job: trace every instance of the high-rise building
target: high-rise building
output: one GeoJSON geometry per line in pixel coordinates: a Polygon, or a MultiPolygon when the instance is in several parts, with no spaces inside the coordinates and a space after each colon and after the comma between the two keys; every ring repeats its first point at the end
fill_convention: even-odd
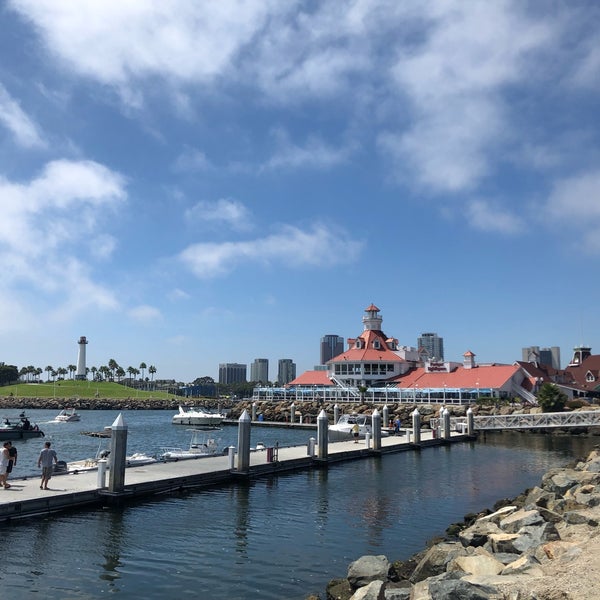
{"type": "Polygon", "coordinates": [[[548,366],[558,370],[561,368],[560,347],[541,348],[538,346],[532,346],[530,347],[522,348],[522,360],[525,362],[533,362],[548,366]]]}
{"type": "Polygon", "coordinates": [[[296,364],[290,359],[279,359],[278,364],[278,384],[281,386],[286,384],[296,378],[296,364]]]}
{"type": "Polygon", "coordinates": [[[256,358],[250,366],[250,382],[259,382],[265,384],[269,381],[268,377],[269,363],[268,359],[264,358],[256,358]]]}
{"type": "Polygon", "coordinates": [[[444,355],[443,338],[438,336],[436,333],[422,333],[420,337],[418,337],[417,344],[417,348],[426,350],[430,359],[435,359],[439,361],[444,361],[444,355]]]}
{"type": "Polygon", "coordinates": [[[344,338],[340,336],[332,334],[327,334],[321,338],[320,347],[320,364],[325,365],[330,360],[344,351],[344,338]]]}
{"type": "Polygon", "coordinates": [[[246,383],[247,368],[247,364],[229,363],[221,363],[219,366],[219,384],[246,383]]]}

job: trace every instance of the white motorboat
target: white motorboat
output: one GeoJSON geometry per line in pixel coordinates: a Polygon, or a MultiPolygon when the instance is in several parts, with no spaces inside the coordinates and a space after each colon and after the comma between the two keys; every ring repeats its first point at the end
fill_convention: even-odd
{"type": "Polygon", "coordinates": [[[195,459],[213,456],[219,453],[218,441],[214,438],[209,436],[204,432],[200,430],[192,430],[192,436],[189,449],[173,447],[169,447],[163,448],[163,452],[159,456],[160,460],[169,461],[175,461],[191,459],[195,459]]]}
{"type": "Polygon", "coordinates": [[[189,407],[184,407],[180,405],[178,413],[172,417],[172,423],[191,426],[212,427],[216,427],[220,426],[225,416],[222,412],[214,412],[208,409],[189,407]]]}
{"type": "MultiPolygon", "coordinates": [[[[354,426],[358,425],[359,432],[358,439],[364,439],[367,433],[372,434],[372,419],[370,415],[356,414],[345,414],[341,416],[336,424],[328,426],[328,438],[329,442],[345,441],[354,439],[354,426]]],[[[390,434],[386,431],[381,430],[381,436],[386,437],[390,434]]]]}
{"type": "Polygon", "coordinates": [[[73,422],[80,421],[80,415],[76,412],[75,408],[66,408],[61,410],[59,414],[54,418],[55,421],[62,422],[73,422]]]}
{"type": "MultiPolygon", "coordinates": [[[[76,474],[82,472],[93,471],[98,469],[98,461],[101,459],[108,459],[111,451],[106,449],[102,450],[99,448],[95,457],[87,458],[82,460],[69,462],[59,461],[55,467],[55,474],[76,474]]],[[[157,463],[157,458],[143,453],[135,453],[130,455],[126,456],[125,463],[126,467],[131,467],[157,463]]],[[[107,469],[109,468],[110,462],[108,460],[107,469]]]]}

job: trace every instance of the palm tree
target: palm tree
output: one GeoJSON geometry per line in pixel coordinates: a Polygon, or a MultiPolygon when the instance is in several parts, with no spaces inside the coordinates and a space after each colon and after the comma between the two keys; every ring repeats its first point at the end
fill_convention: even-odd
{"type": "Polygon", "coordinates": [[[54,369],[51,365],[47,365],[44,370],[48,373],[48,378],[47,380],[49,383],[50,379],[50,375],[54,370],[54,369]]]}
{"type": "Polygon", "coordinates": [[[28,375],[29,372],[27,368],[26,367],[22,367],[19,371],[19,377],[22,378],[27,375],[28,375]]]}
{"type": "Polygon", "coordinates": [[[110,359],[108,363],[108,367],[112,374],[113,379],[114,379],[116,370],[117,370],[119,366],[115,359],[110,359]]]}
{"type": "Polygon", "coordinates": [[[57,374],[63,377],[68,373],[68,371],[67,369],[63,367],[59,367],[57,370],[57,374]]]}
{"type": "Polygon", "coordinates": [[[141,362],[139,366],[140,371],[141,369],[142,381],[144,378],[144,373],[147,366],[145,362],[141,362]]]}
{"type": "Polygon", "coordinates": [[[92,374],[92,379],[95,380],[96,378],[96,374],[98,370],[95,366],[92,366],[90,370],[91,370],[92,374]]]}
{"type": "Polygon", "coordinates": [[[35,374],[39,379],[39,377],[43,372],[42,368],[39,367],[35,369],[35,374]]]}
{"type": "Polygon", "coordinates": [[[117,366],[116,373],[117,377],[117,381],[120,382],[120,381],[125,374],[125,370],[120,366],[117,366]]]}
{"type": "Polygon", "coordinates": [[[153,377],[154,375],[157,371],[156,367],[154,365],[150,365],[148,368],[148,370],[151,376],[151,381],[153,381],[153,377]]]}
{"type": "Polygon", "coordinates": [[[77,369],[77,367],[75,365],[71,364],[69,366],[68,364],[68,369],[71,379],[73,379],[73,374],[77,369]]]}

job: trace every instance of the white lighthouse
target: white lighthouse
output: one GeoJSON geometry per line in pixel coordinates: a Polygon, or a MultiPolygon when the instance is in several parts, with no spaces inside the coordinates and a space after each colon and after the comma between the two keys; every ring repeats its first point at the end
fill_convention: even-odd
{"type": "Polygon", "coordinates": [[[78,354],[77,369],[75,377],[76,380],[87,380],[86,363],[86,350],[87,340],[85,336],[81,336],[78,342],[79,349],[78,354]]]}

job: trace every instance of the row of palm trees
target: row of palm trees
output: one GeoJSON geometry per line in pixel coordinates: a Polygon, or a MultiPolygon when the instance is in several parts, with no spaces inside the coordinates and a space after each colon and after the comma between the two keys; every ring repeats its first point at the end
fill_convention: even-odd
{"type": "MultiPolygon", "coordinates": [[[[92,379],[96,381],[102,381],[115,380],[119,382],[128,374],[132,380],[141,375],[141,381],[153,381],[153,378],[157,371],[154,365],[147,366],[145,362],[140,363],[139,368],[130,366],[125,369],[118,364],[116,360],[110,359],[107,365],[86,367],[86,376],[92,373],[92,379]],[[145,377],[146,370],[150,374],[150,378],[145,377]]],[[[24,381],[33,381],[38,380],[44,371],[47,372],[47,381],[56,381],[56,377],[64,379],[68,373],[72,380],[77,369],[75,365],[71,364],[66,367],[59,367],[55,369],[53,366],[49,365],[43,369],[39,367],[29,366],[20,368],[19,375],[24,381]]]]}

